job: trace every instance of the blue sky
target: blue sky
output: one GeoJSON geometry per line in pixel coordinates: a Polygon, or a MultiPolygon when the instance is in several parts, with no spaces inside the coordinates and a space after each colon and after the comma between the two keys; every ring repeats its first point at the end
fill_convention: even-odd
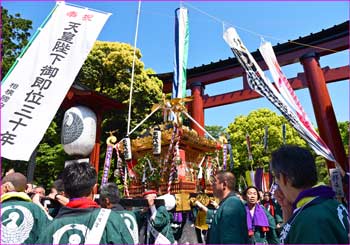
{"type": "MultiPolygon", "coordinates": [[[[189,17],[190,39],[188,63],[188,68],[233,57],[231,50],[224,41],[222,37],[223,30],[222,23],[224,21],[237,29],[238,33],[248,49],[252,52],[258,49],[262,37],[273,44],[281,43],[325,29],[349,20],[349,2],[343,1],[280,2],[274,1],[267,2],[205,1],[183,1],[183,5],[189,9],[189,17]]],[[[142,58],[146,68],[153,68],[158,74],[173,71],[174,43],[174,12],[181,4],[177,1],[147,1],[141,3],[141,11],[137,47],[141,50],[142,58]]],[[[138,1],[123,2],[115,1],[73,1],[74,4],[112,13],[98,39],[106,41],[124,42],[133,45],[135,34],[138,1]]],[[[248,115],[250,111],[260,108],[268,108],[277,112],[267,99],[263,98],[205,110],[205,125],[220,125],[226,127],[239,115],[248,115]]],[[[55,1],[3,1],[2,4],[11,14],[20,13],[22,17],[33,21],[33,32],[37,29],[55,5],[55,1]]],[[[349,121],[349,81],[343,81],[327,85],[338,121],[349,121]]],[[[205,94],[214,95],[234,91],[242,88],[241,77],[206,87],[205,94]]],[[[321,67],[337,67],[349,64],[349,53],[347,49],[346,51],[320,58],[321,67]]],[[[298,96],[306,112],[316,127],[316,123],[308,89],[296,91],[298,96]]],[[[298,72],[304,72],[300,63],[281,67],[287,77],[296,77],[298,72]]],[[[270,77],[268,70],[266,74],[270,77]]]]}

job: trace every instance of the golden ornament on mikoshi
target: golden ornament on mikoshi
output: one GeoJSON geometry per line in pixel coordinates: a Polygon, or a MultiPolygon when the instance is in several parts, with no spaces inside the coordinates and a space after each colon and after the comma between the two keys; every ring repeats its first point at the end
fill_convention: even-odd
{"type": "Polygon", "coordinates": [[[172,111],[175,115],[175,119],[174,121],[180,126],[182,125],[181,114],[183,111],[187,112],[187,108],[185,107],[185,103],[189,102],[193,100],[193,98],[192,96],[183,98],[174,98],[169,100],[165,99],[165,95],[163,94],[162,98],[162,102],[158,104],[154,104],[152,108],[152,111],[162,108],[165,114],[167,115],[169,111],[172,111]]]}
{"type": "Polygon", "coordinates": [[[110,134],[111,135],[107,138],[106,143],[108,145],[110,145],[115,146],[113,145],[117,142],[117,138],[112,134],[116,132],[116,130],[107,132],[105,132],[110,134]]]}

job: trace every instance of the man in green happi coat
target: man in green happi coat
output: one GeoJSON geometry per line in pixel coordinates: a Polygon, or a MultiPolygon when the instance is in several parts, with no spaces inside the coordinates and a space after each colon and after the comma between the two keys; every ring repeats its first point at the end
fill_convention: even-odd
{"type": "MultiPolygon", "coordinates": [[[[220,201],[218,208],[214,210],[207,209],[207,222],[210,227],[208,231],[207,244],[248,244],[248,237],[246,217],[246,212],[243,204],[234,193],[235,179],[234,175],[229,172],[220,171],[212,178],[213,192],[214,196],[218,198],[220,201]]],[[[204,207],[200,206],[198,207],[202,208],[204,207]]]]}
{"type": "Polygon", "coordinates": [[[66,166],[62,173],[62,177],[64,185],[65,195],[69,196],[69,201],[66,206],[62,207],[53,221],[40,236],[36,243],[43,244],[133,244],[134,241],[121,215],[108,209],[101,209],[97,203],[93,201],[93,190],[97,181],[97,175],[95,170],[90,163],[84,162],[80,163],[76,162],[66,166]]]}
{"type": "Polygon", "coordinates": [[[42,208],[32,202],[31,198],[24,192],[27,186],[27,179],[23,174],[17,172],[6,175],[2,180],[1,191],[1,218],[2,222],[1,231],[1,244],[33,244],[51,221],[42,208]]]}
{"type": "Polygon", "coordinates": [[[141,229],[140,242],[144,244],[174,244],[175,240],[171,226],[173,219],[172,214],[168,211],[172,210],[175,206],[175,197],[169,194],[158,197],[165,199],[165,206],[156,207],[154,201],[157,197],[157,192],[154,190],[149,190],[145,192],[144,191],[143,196],[148,202],[149,207],[141,214],[139,214],[140,225],[141,229]]]}
{"type": "Polygon", "coordinates": [[[321,184],[317,185],[317,173],[314,159],[311,153],[306,149],[296,146],[284,146],[272,153],[271,167],[275,180],[279,187],[274,195],[281,206],[285,223],[280,235],[280,240],[282,244],[349,244],[349,218],[347,210],[341,203],[334,199],[335,194],[330,187],[321,184]]]}

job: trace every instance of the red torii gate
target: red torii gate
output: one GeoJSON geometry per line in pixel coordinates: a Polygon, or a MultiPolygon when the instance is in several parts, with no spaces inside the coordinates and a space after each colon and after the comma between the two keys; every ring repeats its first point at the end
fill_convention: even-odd
{"type": "MultiPolygon", "coordinates": [[[[319,62],[320,57],[332,54],[332,50],[337,51],[341,51],[349,49],[349,20],[343,23],[322,31],[285,43],[277,45],[273,47],[278,61],[281,66],[296,63],[300,61],[304,69],[304,73],[297,74],[297,77],[288,79],[294,90],[305,88],[309,88],[311,98],[320,134],[333,153],[337,161],[345,171],[349,171],[349,163],[342,143],[333,108],[326,84],[329,83],[349,79],[350,70],[348,65],[332,69],[328,67],[321,68],[319,62]]],[[[187,89],[191,89],[194,99],[190,105],[192,117],[204,127],[204,109],[258,98],[261,96],[249,88],[244,71],[236,58],[230,58],[225,60],[192,68],[187,70],[187,89]],[[243,89],[223,94],[212,96],[204,95],[205,84],[206,85],[231,79],[243,76],[243,89]]],[[[172,89],[173,72],[155,75],[163,82],[163,93],[170,93],[172,89]]],[[[258,51],[254,51],[252,55],[263,70],[267,69],[266,65],[258,51]]],[[[200,136],[205,134],[197,125],[193,124],[190,126],[197,131],[200,136]]],[[[328,168],[333,168],[335,163],[327,162],[328,168]]]]}

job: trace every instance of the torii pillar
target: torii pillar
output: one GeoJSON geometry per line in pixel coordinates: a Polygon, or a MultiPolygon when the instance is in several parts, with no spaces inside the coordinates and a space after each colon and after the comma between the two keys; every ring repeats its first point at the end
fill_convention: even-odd
{"type": "MultiPolygon", "coordinates": [[[[326,84],[324,74],[320,66],[319,61],[319,56],[315,53],[307,53],[300,58],[301,63],[303,66],[314,110],[317,123],[321,138],[323,139],[334,155],[336,160],[345,171],[349,171],[349,166],[339,130],[331,101],[326,84]]],[[[327,165],[328,169],[336,167],[333,162],[327,161],[327,165]]]]}
{"type": "MultiPolygon", "coordinates": [[[[190,84],[191,92],[193,99],[191,109],[191,115],[196,122],[198,122],[204,129],[204,111],[203,94],[205,86],[200,82],[193,82],[190,84]]],[[[197,131],[198,135],[200,136],[204,136],[205,132],[201,129],[193,122],[191,120],[191,128],[197,131]]]]}

